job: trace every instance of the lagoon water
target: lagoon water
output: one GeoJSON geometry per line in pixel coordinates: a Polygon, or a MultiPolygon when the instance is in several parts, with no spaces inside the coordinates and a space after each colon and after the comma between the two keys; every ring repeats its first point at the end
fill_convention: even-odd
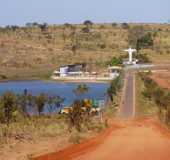
{"type": "MultiPolygon", "coordinates": [[[[63,103],[63,106],[67,106],[71,104],[77,97],[74,93],[73,91],[77,86],[78,84],[82,84],[80,83],[65,83],[46,81],[11,81],[7,82],[1,82],[0,85],[0,94],[2,94],[7,91],[11,91],[16,93],[18,94],[23,93],[24,89],[27,89],[29,94],[30,92],[32,95],[36,95],[42,93],[49,94],[47,95],[54,96],[59,96],[66,99],[65,100],[63,103]]],[[[104,83],[84,83],[89,87],[89,91],[80,98],[87,98],[99,100],[104,100],[106,97],[106,92],[109,85],[110,84],[104,83]]]]}

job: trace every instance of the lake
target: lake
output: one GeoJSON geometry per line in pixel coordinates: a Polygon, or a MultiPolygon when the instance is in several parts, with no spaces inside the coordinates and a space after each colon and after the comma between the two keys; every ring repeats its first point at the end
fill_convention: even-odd
{"type": "MultiPolygon", "coordinates": [[[[83,84],[81,83],[64,83],[49,81],[11,81],[7,82],[1,82],[0,85],[0,94],[2,94],[7,91],[11,91],[15,93],[19,94],[23,93],[24,89],[28,89],[28,93],[30,93],[33,95],[37,95],[41,93],[44,93],[49,95],[50,96],[59,96],[65,99],[63,103],[63,106],[67,106],[73,103],[74,100],[78,98],[77,97],[74,93],[73,91],[79,84],[83,84]]],[[[105,100],[106,98],[106,92],[109,85],[108,83],[83,83],[85,84],[89,87],[89,91],[85,94],[80,97],[82,98],[86,98],[100,100],[105,100]]]]}

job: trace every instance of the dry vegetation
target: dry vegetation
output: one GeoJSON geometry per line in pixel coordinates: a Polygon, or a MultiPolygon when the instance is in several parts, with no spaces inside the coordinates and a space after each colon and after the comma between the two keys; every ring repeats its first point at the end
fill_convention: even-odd
{"type": "Polygon", "coordinates": [[[20,27],[21,28],[13,27],[12,29],[9,27],[4,28],[0,28],[0,66],[1,64],[0,74],[2,79],[10,79],[39,78],[48,78],[51,72],[55,69],[60,65],[69,63],[80,62],[87,62],[91,68],[96,69],[104,69],[107,61],[112,57],[124,54],[122,50],[129,46],[128,38],[129,30],[135,26],[143,26],[145,30],[153,34],[154,40],[154,45],[151,47],[143,49],[139,52],[146,53],[153,62],[170,62],[170,26],[165,24],[164,25],[158,24],[128,24],[128,27],[124,27],[120,24],[93,24],[89,26],[89,31],[86,29],[87,25],[74,25],[66,24],[64,25],[51,25],[44,29],[44,28],[38,26],[20,27]]]}
{"type": "Polygon", "coordinates": [[[170,71],[163,71],[161,72],[157,72],[152,74],[151,78],[158,83],[161,87],[166,89],[170,89],[170,71]]]}
{"type": "Polygon", "coordinates": [[[164,75],[166,74],[161,72],[159,73],[154,74],[150,73],[139,73],[137,77],[138,88],[137,89],[137,115],[143,116],[150,115],[154,115],[159,117],[161,121],[168,125],[169,127],[170,123],[170,93],[168,79],[168,74],[164,75]]]}
{"type": "Polygon", "coordinates": [[[44,153],[51,152],[55,152],[53,151],[59,150],[71,144],[76,144],[87,138],[89,138],[93,135],[94,136],[99,132],[106,127],[105,124],[99,123],[99,119],[95,118],[88,123],[89,127],[84,126],[82,132],[78,132],[75,128],[70,133],[68,130],[68,126],[66,122],[66,117],[59,115],[54,116],[37,118],[23,119],[22,122],[17,122],[11,123],[8,127],[4,124],[0,124],[0,160],[28,160],[30,157],[44,153]]]}

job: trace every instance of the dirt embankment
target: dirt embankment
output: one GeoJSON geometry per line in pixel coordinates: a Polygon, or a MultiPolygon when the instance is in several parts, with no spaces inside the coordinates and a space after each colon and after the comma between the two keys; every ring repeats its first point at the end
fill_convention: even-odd
{"type": "Polygon", "coordinates": [[[157,82],[160,86],[161,87],[166,89],[170,89],[170,71],[167,71],[165,72],[152,73],[154,74],[150,77],[157,82]]]}
{"type": "Polygon", "coordinates": [[[160,124],[158,120],[152,119],[148,119],[144,118],[146,119],[130,120],[126,122],[124,121],[119,121],[119,123],[113,125],[107,130],[101,134],[94,138],[81,144],[71,146],[61,151],[55,153],[55,152],[34,158],[34,160],[92,160],[109,160],[113,159],[120,160],[149,160],[153,159],[154,160],[169,160],[170,154],[170,133],[168,129],[160,124]]]}

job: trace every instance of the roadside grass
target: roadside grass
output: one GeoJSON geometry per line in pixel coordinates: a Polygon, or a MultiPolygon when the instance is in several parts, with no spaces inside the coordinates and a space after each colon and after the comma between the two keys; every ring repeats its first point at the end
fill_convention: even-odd
{"type": "Polygon", "coordinates": [[[139,75],[137,73],[136,76],[136,116],[138,117],[142,116],[146,116],[157,115],[158,113],[158,109],[154,101],[152,100],[150,100],[145,97],[144,97],[143,93],[144,89],[145,89],[144,84],[139,75]]]}
{"type": "Polygon", "coordinates": [[[57,136],[63,134],[67,132],[67,125],[65,122],[65,117],[59,116],[61,115],[55,115],[57,116],[53,116],[47,117],[49,116],[39,117],[32,117],[27,119],[23,118],[17,122],[10,123],[8,127],[6,124],[0,124],[0,144],[4,144],[8,143],[12,140],[16,140],[21,142],[23,141],[32,140],[32,141],[36,140],[40,137],[57,136]]]}
{"type": "Polygon", "coordinates": [[[4,124],[0,124],[0,152],[6,144],[7,145],[12,145],[16,143],[24,143],[33,142],[35,143],[46,138],[52,138],[52,137],[56,138],[60,138],[63,136],[67,137],[69,143],[79,143],[83,140],[104,130],[107,126],[105,122],[101,122],[99,116],[90,117],[88,122],[82,124],[82,128],[81,131],[77,131],[74,127],[70,130],[69,131],[68,119],[66,115],[61,115],[57,114],[59,115],[48,116],[32,117],[25,119],[26,118],[21,119],[16,122],[13,122],[8,125],[4,124]]]}
{"type": "Polygon", "coordinates": [[[118,92],[116,96],[114,96],[114,102],[113,103],[109,103],[106,107],[104,111],[104,116],[106,116],[108,118],[115,118],[116,117],[120,106],[121,98],[122,93],[120,91],[119,94],[118,92]]]}

